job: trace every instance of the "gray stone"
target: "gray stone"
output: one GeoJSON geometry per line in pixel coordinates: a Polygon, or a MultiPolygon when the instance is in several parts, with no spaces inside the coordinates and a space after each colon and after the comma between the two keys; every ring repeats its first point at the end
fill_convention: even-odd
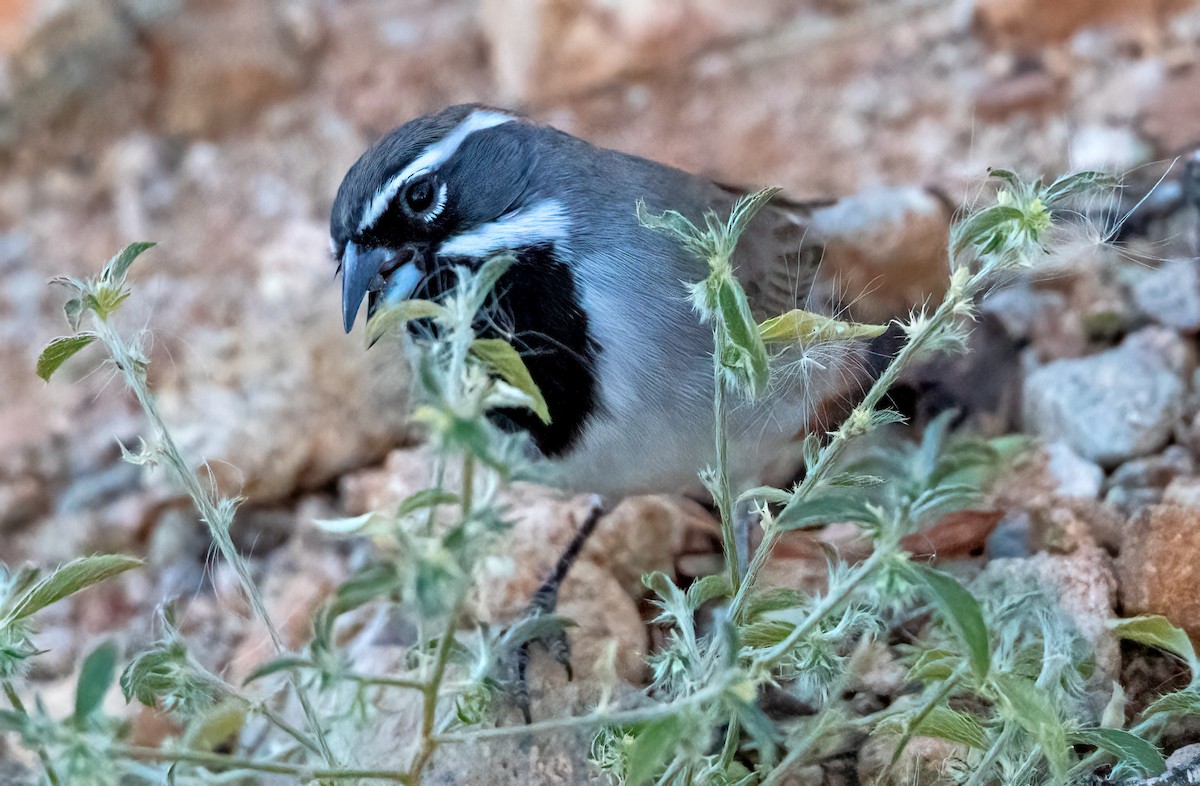
{"type": "Polygon", "coordinates": [[[1065,497],[1094,499],[1099,496],[1104,480],[1104,471],[1099,465],[1082,457],[1067,444],[1060,441],[1046,446],[1047,466],[1055,482],[1055,493],[1059,496],[1065,497]]]}
{"type": "Polygon", "coordinates": [[[1148,318],[1162,325],[1186,332],[1200,331],[1200,263],[1195,260],[1171,260],[1157,270],[1141,278],[1134,286],[1132,292],[1134,301],[1139,311],[1148,318]]]}
{"type": "Polygon", "coordinates": [[[1026,378],[1023,394],[1023,417],[1026,428],[1049,441],[1063,441],[1082,457],[1108,467],[1155,452],[1165,444],[1182,412],[1182,399],[1185,388],[1182,375],[1188,363],[1188,351],[1179,337],[1159,329],[1147,329],[1129,337],[1117,348],[1086,358],[1054,361],[1032,371],[1026,378]]]}
{"type": "Polygon", "coordinates": [[[1167,759],[1167,770],[1161,775],[1144,781],[1142,786],[1172,786],[1197,783],[1200,779],[1200,743],[1185,746],[1174,751],[1167,759]]]}
{"type": "Polygon", "coordinates": [[[1176,478],[1191,475],[1195,469],[1194,461],[1186,448],[1178,445],[1172,445],[1158,455],[1129,461],[1119,466],[1109,479],[1105,501],[1129,517],[1144,507],[1162,502],[1165,488],[1176,478]]]}

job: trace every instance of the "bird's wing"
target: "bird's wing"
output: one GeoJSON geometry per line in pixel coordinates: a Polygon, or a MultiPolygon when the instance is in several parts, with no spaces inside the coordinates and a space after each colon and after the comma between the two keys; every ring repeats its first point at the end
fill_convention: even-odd
{"type": "MultiPolygon", "coordinates": [[[[801,202],[777,195],[752,222],[739,242],[735,258],[738,277],[746,291],[756,318],[763,319],[797,308],[826,313],[836,311],[861,321],[885,322],[941,295],[948,281],[946,243],[953,209],[944,196],[927,188],[911,187],[881,188],[836,200],[801,202]]],[[[745,191],[721,185],[730,204],[745,191]]]]}
{"type": "MultiPolygon", "coordinates": [[[[824,245],[809,232],[813,212],[832,203],[825,201],[800,202],[778,194],[759,212],[740,239],[735,255],[736,275],[746,292],[755,318],[761,320],[784,313],[797,307],[823,311],[825,294],[818,285],[819,270],[824,253],[824,245]]],[[[744,189],[718,184],[732,202],[747,193],[744,189]]]]}

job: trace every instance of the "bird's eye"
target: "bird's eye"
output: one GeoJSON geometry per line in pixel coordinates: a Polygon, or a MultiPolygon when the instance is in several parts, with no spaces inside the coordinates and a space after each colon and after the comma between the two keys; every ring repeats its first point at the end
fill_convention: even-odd
{"type": "Polygon", "coordinates": [[[425,176],[415,180],[407,187],[404,197],[408,208],[414,213],[422,213],[429,209],[434,199],[434,189],[431,177],[425,176]]]}

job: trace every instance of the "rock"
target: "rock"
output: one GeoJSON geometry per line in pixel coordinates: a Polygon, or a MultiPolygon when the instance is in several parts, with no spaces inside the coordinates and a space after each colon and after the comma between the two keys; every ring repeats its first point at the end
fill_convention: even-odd
{"type": "Polygon", "coordinates": [[[224,493],[244,495],[258,504],[286,498],[297,490],[316,488],[349,469],[370,461],[407,438],[406,366],[396,345],[384,340],[368,353],[357,339],[344,336],[337,324],[337,290],[329,285],[325,230],[313,222],[294,222],[261,252],[259,288],[246,299],[259,302],[238,330],[207,331],[190,341],[196,363],[213,363],[207,375],[196,368],[159,388],[163,413],[188,460],[212,459],[212,470],[224,493]],[[292,272],[285,282],[275,277],[271,271],[286,260],[292,272]]]}
{"type": "Polygon", "coordinates": [[[1064,39],[1082,27],[1094,25],[1114,25],[1153,24],[1184,4],[1175,0],[1062,0],[1052,3],[1042,3],[1037,0],[976,0],[973,19],[976,32],[990,44],[997,47],[1031,49],[1044,44],[1064,39]]]}
{"type": "MultiPolygon", "coordinates": [[[[245,124],[266,106],[294,94],[306,81],[311,61],[305,57],[304,44],[309,42],[292,36],[287,17],[281,12],[282,6],[247,4],[223,0],[184,0],[181,11],[167,16],[147,29],[148,46],[157,54],[158,108],[163,128],[170,133],[184,135],[209,135],[245,124]]],[[[286,5],[301,8],[300,2],[286,5]]]]}
{"type": "Polygon", "coordinates": [[[850,304],[849,313],[856,320],[878,323],[905,316],[915,303],[940,301],[948,283],[945,257],[951,211],[946,197],[930,190],[910,187],[876,189],[838,200],[832,205],[814,210],[805,242],[824,247],[822,277],[836,282],[837,296],[850,304]]]}
{"type": "Polygon", "coordinates": [[[1166,760],[1167,770],[1159,776],[1144,780],[1141,786],[1174,786],[1181,784],[1196,783],[1200,778],[1200,744],[1192,744],[1176,749],[1166,760]]]}
{"type": "Polygon", "coordinates": [[[721,4],[694,0],[664,4],[648,4],[633,0],[548,4],[532,0],[484,0],[480,6],[481,27],[488,39],[495,78],[504,101],[525,103],[575,95],[607,85],[620,77],[644,74],[686,59],[718,41],[730,41],[769,29],[796,12],[786,3],[775,0],[752,0],[734,9],[721,4]]]}
{"type": "Polygon", "coordinates": [[[1063,110],[1065,80],[1058,75],[1050,73],[1037,63],[1030,67],[1018,69],[1014,72],[988,81],[981,85],[976,95],[976,102],[981,118],[992,121],[1002,120],[1017,113],[1047,114],[1063,110]]]}
{"type": "Polygon", "coordinates": [[[1087,683],[1092,687],[1093,708],[1098,716],[1121,666],[1119,642],[1106,623],[1115,616],[1114,607],[1117,594],[1117,582],[1113,571],[1112,560],[1106,552],[1094,545],[1084,545],[1067,555],[1041,553],[1018,559],[999,559],[991,561],[971,585],[978,596],[1012,597],[1033,591],[1041,591],[1047,601],[1052,601],[1064,612],[1065,618],[1091,647],[1096,666],[1087,683]]]}
{"type": "Polygon", "coordinates": [[[1127,516],[1131,516],[1143,507],[1161,502],[1166,487],[1177,477],[1191,475],[1195,470],[1195,463],[1186,448],[1174,444],[1158,455],[1129,461],[1118,467],[1108,480],[1105,501],[1127,516]]]}
{"type": "Polygon", "coordinates": [[[31,476],[25,476],[8,481],[0,481],[0,532],[10,532],[22,529],[28,526],[50,508],[50,494],[46,484],[31,476]]]}
{"type": "Polygon", "coordinates": [[[1171,479],[1163,492],[1161,502],[1168,505],[1174,505],[1192,508],[1200,510],[1200,477],[1176,477],[1171,479]]]}
{"type": "Polygon", "coordinates": [[[1117,563],[1121,600],[1126,617],[1141,614],[1162,614],[1195,638],[1200,636],[1200,565],[1195,556],[1200,552],[1200,510],[1172,505],[1155,505],[1145,509],[1128,526],[1117,563]]]}
{"type": "Polygon", "coordinates": [[[1164,445],[1181,413],[1184,386],[1182,381],[1188,360],[1188,349],[1176,335],[1150,328],[1128,337],[1119,347],[1087,358],[1055,361],[1034,370],[1027,376],[1024,386],[1023,418],[1026,428],[1049,441],[1063,441],[1084,458],[1108,466],[1151,453],[1164,445]]]}
{"type": "Polygon", "coordinates": [[[932,737],[916,736],[909,740],[898,760],[891,764],[898,741],[895,737],[880,735],[868,738],[859,753],[858,768],[858,782],[877,784],[881,786],[948,786],[956,782],[950,771],[951,760],[956,760],[961,767],[967,760],[968,751],[967,746],[932,737]],[[880,780],[886,769],[887,779],[880,780]]]}
{"type": "Polygon", "coordinates": [[[1148,318],[1164,326],[1190,333],[1200,332],[1200,264],[1195,260],[1175,260],[1164,263],[1161,267],[1137,281],[1133,289],[1134,302],[1141,313],[1148,318]]]}
{"type": "Polygon", "coordinates": [[[1186,146],[1195,144],[1200,136],[1200,64],[1192,64],[1170,75],[1164,80],[1158,93],[1145,103],[1138,125],[1141,132],[1154,143],[1156,151],[1163,155],[1172,155],[1186,146]]]}
{"type": "Polygon", "coordinates": [[[7,25],[0,100],[7,99],[22,109],[14,112],[7,105],[0,114],[0,150],[30,138],[35,146],[47,142],[50,128],[61,133],[76,123],[79,139],[106,126],[128,128],[150,97],[150,84],[142,78],[149,59],[139,46],[132,18],[115,5],[74,0],[56,3],[30,2],[32,6],[7,25]],[[112,111],[104,113],[79,111],[93,102],[112,111]]]}
{"type": "Polygon", "coordinates": [[[1151,156],[1152,152],[1146,142],[1134,131],[1128,127],[1095,124],[1082,127],[1073,134],[1070,158],[1075,171],[1091,170],[1110,172],[1126,172],[1146,162],[1151,156]]]}
{"type": "Polygon", "coordinates": [[[1055,480],[1055,492],[1058,496],[1072,498],[1094,499],[1098,497],[1104,481],[1104,472],[1099,465],[1080,456],[1066,443],[1061,441],[1049,444],[1044,449],[1047,455],[1047,468],[1055,480]]]}

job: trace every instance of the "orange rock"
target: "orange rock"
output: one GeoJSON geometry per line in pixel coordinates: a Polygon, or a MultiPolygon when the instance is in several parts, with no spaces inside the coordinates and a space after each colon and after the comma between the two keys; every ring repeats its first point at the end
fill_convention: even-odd
{"type": "Polygon", "coordinates": [[[1108,24],[1114,25],[1156,24],[1168,14],[1185,6],[1180,0],[1055,0],[1049,3],[1042,0],[977,0],[974,15],[974,25],[977,34],[993,46],[1026,49],[1066,39],[1082,27],[1108,24]]]}
{"type": "Polygon", "coordinates": [[[1168,77],[1158,94],[1149,101],[1138,121],[1139,129],[1144,136],[1151,140],[1160,154],[1173,155],[1186,146],[1195,145],[1200,139],[1200,66],[1192,66],[1168,77]]]}
{"type": "Polygon", "coordinates": [[[1160,614],[1186,630],[1193,638],[1200,638],[1200,562],[1196,559],[1200,551],[1200,510],[1174,505],[1156,505],[1146,509],[1128,525],[1117,566],[1121,602],[1125,615],[1160,614]]]}

